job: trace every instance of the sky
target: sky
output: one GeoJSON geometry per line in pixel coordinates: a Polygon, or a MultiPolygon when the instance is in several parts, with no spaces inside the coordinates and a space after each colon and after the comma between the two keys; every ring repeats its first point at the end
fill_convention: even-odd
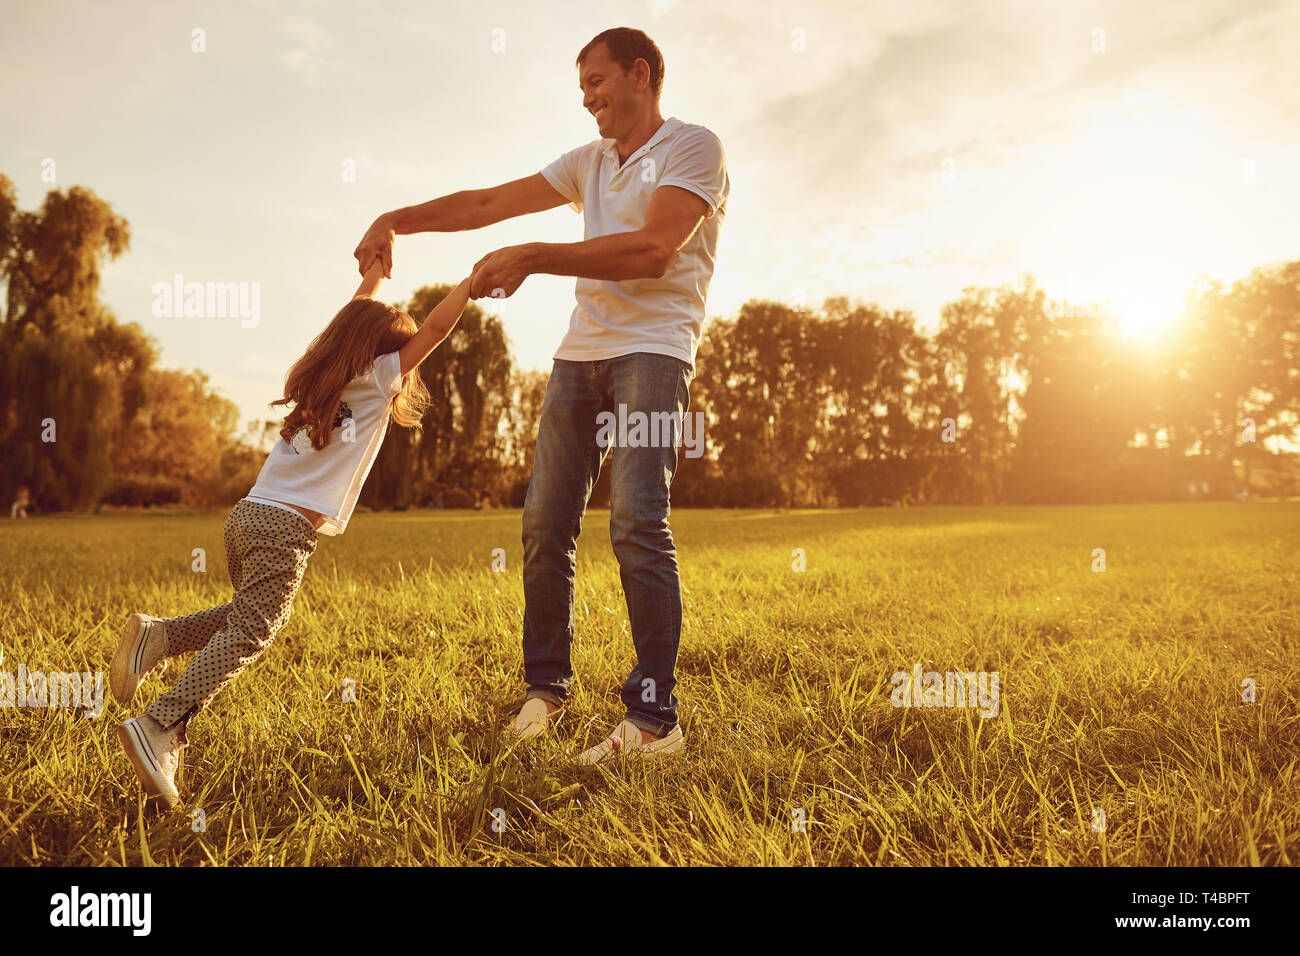
{"type": "MultiPolygon", "coordinates": [[[[618,3],[481,0],[474,2],[78,2],[5,0],[0,18],[0,170],[16,183],[21,208],[36,209],[50,189],[88,186],[131,223],[131,250],[103,270],[102,297],[120,321],[137,321],[158,341],[163,366],[202,369],[241,409],[241,422],[266,417],[289,365],[353,292],[359,279],[352,252],[369,223],[382,211],[525,176],[599,134],[581,104],[574,58],[586,41],[608,26],[638,26],[655,39],[666,59],[662,114],[711,128],[724,144],[732,189],[708,305],[709,316],[733,316],[749,298],[816,305],[831,295],[912,312],[924,330],[937,326],[942,305],[971,285],[1002,285],[1030,271],[1050,297],[1079,308],[1106,306],[1126,334],[1155,343],[1198,275],[1229,281],[1300,250],[1300,3],[1252,0],[807,2],[676,0],[618,3]],[[257,292],[258,320],[161,314],[156,289],[181,275],[185,282],[235,282],[257,292]]],[[[457,282],[488,251],[524,241],[580,241],[581,217],[564,207],[478,231],[398,238],[393,277],[377,294],[396,303],[424,284],[457,282]]],[[[501,317],[521,366],[547,369],[574,307],[572,278],[532,275],[512,298],[479,303],[501,317]]]]}

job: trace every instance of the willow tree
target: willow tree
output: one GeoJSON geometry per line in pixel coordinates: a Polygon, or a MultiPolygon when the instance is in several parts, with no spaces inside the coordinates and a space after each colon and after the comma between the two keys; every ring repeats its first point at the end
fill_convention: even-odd
{"type": "Polygon", "coordinates": [[[112,482],[112,446],[146,392],[143,380],[155,357],[153,347],[137,326],[119,326],[98,298],[101,264],[124,253],[130,240],[127,222],[90,191],[81,187],[49,192],[38,212],[19,211],[12,182],[0,175],[0,282],[4,284],[3,313],[0,317],[0,442],[7,451],[0,469],[0,492],[6,501],[20,485],[29,487],[40,510],[91,507],[112,482]]]}
{"type": "MultiPolygon", "coordinates": [[[[451,336],[422,363],[418,372],[433,398],[418,429],[390,428],[360,500],[374,508],[423,504],[431,497],[455,488],[466,505],[482,490],[499,489],[501,477],[507,465],[507,442],[500,426],[508,419],[512,380],[512,359],[500,320],[483,312],[476,303],[469,303],[451,336]]],[[[420,322],[453,288],[449,285],[420,287],[409,303],[397,305],[420,322]]]]}

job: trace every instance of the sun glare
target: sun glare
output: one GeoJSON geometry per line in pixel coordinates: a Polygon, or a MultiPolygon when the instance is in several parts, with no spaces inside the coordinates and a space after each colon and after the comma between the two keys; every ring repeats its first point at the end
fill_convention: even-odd
{"type": "Polygon", "coordinates": [[[1119,116],[1100,116],[1072,142],[1069,160],[1053,169],[1070,188],[1058,190],[1037,214],[1041,225],[1032,233],[1047,274],[1057,277],[1052,292],[1075,308],[1098,304],[1114,330],[1125,339],[1156,339],[1170,329],[1182,312],[1184,296],[1198,276],[1223,260],[1237,234],[1238,213],[1232,205],[1240,183],[1240,150],[1215,123],[1194,111],[1161,103],[1155,108],[1119,116]]]}
{"type": "Polygon", "coordinates": [[[1110,297],[1108,315],[1124,339],[1157,337],[1168,329],[1176,320],[1180,311],[1181,290],[1162,289],[1153,285],[1148,287],[1120,288],[1110,297]]]}

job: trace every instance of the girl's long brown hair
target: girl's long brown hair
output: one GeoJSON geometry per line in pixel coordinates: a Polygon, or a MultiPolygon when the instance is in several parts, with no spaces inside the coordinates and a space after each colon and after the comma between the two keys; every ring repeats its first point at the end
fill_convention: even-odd
{"type": "MultiPolygon", "coordinates": [[[[290,370],[286,378],[283,397],[271,405],[293,405],[280,430],[281,437],[289,443],[301,428],[306,427],[313,447],[319,451],[328,445],[343,389],[353,379],[367,370],[378,356],[398,350],[408,342],[417,330],[416,322],[407,314],[373,298],[361,297],[352,300],[341,309],[290,370]]],[[[418,425],[431,399],[416,368],[403,376],[402,388],[392,401],[392,420],[406,428],[418,425]]]]}

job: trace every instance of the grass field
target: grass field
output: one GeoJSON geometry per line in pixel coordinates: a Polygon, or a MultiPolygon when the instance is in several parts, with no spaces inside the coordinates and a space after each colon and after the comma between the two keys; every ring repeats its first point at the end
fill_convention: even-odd
{"type": "Polygon", "coordinates": [[[1033,865],[1295,864],[1300,856],[1300,505],[1256,503],[1040,508],[935,508],[816,512],[681,512],[674,515],[686,609],[678,677],[687,754],[579,772],[566,761],[621,719],[617,693],[633,654],[604,512],[590,513],[580,546],[574,700],[554,737],[512,747],[498,733],[522,697],[519,512],[359,514],[344,538],[322,538],[290,622],[269,652],[191,725],[176,812],[147,816],[113,729],[179,675],[183,660],[144,684],[139,705],[127,711],[107,695],[107,661],[128,611],[179,615],[229,598],[219,515],[32,519],[0,522],[0,671],[105,671],[105,715],[94,721],[76,710],[0,708],[0,864],[127,865],[578,864],[1033,865]],[[997,717],[981,718],[973,708],[892,707],[891,676],[919,664],[927,671],[997,671],[1001,697],[997,717]],[[207,572],[192,571],[193,548],[207,549],[207,572]],[[343,680],[356,681],[356,703],[341,701],[343,680]],[[1243,702],[1242,679],[1256,681],[1256,702],[1243,702]],[[506,571],[491,569],[496,547],[506,551],[506,571]],[[1105,573],[1094,571],[1094,548],[1105,548],[1105,573]],[[807,570],[792,570],[800,548],[807,570]]]}

